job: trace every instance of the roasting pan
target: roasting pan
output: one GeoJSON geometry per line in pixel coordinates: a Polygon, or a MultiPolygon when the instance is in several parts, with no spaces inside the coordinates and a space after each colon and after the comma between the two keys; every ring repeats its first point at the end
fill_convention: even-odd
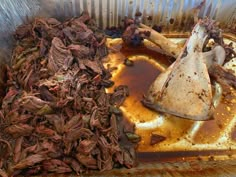
{"type": "MultiPolygon", "coordinates": [[[[137,155],[139,163],[137,167],[132,169],[116,169],[106,172],[97,172],[81,175],[84,176],[194,176],[223,176],[236,176],[236,93],[231,100],[231,106],[221,105],[221,110],[214,120],[203,122],[195,122],[183,119],[173,117],[163,116],[142,108],[139,101],[141,95],[149,85],[156,75],[167,67],[166,61],[163,61],[156,51],[156,47],[148,41],[144,42],[144,47],[133,49],[122,47],[122,41],[119,39],[109,39],[107,43],[123,50],[117,55],[109,55],[106,64],[112,64],[118,66],[118,70],[113,76],[113,80],[120,84],[131,83],[132,88],[138,88],[125,103],[122,108],[124,115],[136,124],[136,132],[142,136],[142,140],[139,145],[137,155]],[[150,138],[151,133],[157,133],[167,137],[167,140],[153,146],[149,145],[150,138]],[[123,67],[121,61],[127,57],[134,60],[136,65],[133,70],[123,67]],[[143,67],[139,68],[145,60],[149,62],[150,72],[142,71],[143,67]],[[134,74],[136,72],[137,76],[124,80],[125,72],[134,74]]],[[[178,42],[187,38],[189,34],[192,23],[193,14],[189,13],[191,9],[196,7],[203,1],[199,0],[84,0],[1,0],[0,7],[0,59],[1,63],[9,63],[10,59],[11,51],[14,45],[14,41],[12,35],[16,27],[32,19],[37,16],[52,17],[62,20],[80,15],[83,10],[88,10],[91,15],[102,29],[111,26],[118,26],[121,22],[124,16],[132,17],[137,10],[142,12],[142,22],[148,25],[160,24],[163,28],[163,34],[175,42],[178,42]],[[152,16],[152,21],[148,20],[148,16],[152,16]],[[174,23],[169,23],[172,18],[174,23]]],[[[232,0],[208,0],[199,13],[199,17],[209,16],[219,21],[221,26],[224,30],[224,36],[227,43],[233,41],[236,49],[236,2],[232,0]]],[[[235,71],[236,60],[226,66],[235,71]]],[[[55,175],[51,174],[50,176],[74,176],[73,174],[69,175],[55,175]]]]}

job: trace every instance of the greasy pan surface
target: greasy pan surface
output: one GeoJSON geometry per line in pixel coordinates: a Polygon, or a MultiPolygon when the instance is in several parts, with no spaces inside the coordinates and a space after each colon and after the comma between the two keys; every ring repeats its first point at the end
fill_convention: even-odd
{"type": "MultiPolygon", "coordinates": [[[[144,46],[135,49],[129,48],[122,44],[121,40],[117,39],[108,41],[108,45],[120,50],[120,53],[111,54],[108,56],[107,63],[118,68],[113,74],[113,80],[118,84],[127,84],[130,89],[130,97],[127,99],[122,108],[126,117],[137,125],[136,132],[143,137],[139,145],[138,150],[138,158],[141,162],[136,172],[131,172],[137,175],[141,167],[147,168],[146,164],[156,162],[156,166],[151,170],[143,174],[148,175],[148,174],[166,176],[200,176],[204,174],[204,176],[223,176],[227,174],[230,176],[236,175],[234,171],[229,170],[231,174],[222,168],[235,168],[233,164],[235,160],[236,148],[235,125],[236,105],[235,107],[236,95],[234,90],[231,94],[221,100],[217,107],[212,120],[206,121],[198,121],[196,122],[150,111],[142,106],[140,101],[150,85],[157,75],[165,69],[173,61],[158,53],[159,49],[154,45],[145,40],[144,46]],[[150,138],[153,133],[167,137],[164,141],[154,145],[150,145],[150,138]],[[135,62],[132,67],[125,66],[123,63],[125,57],[135,62]],[[165,174],[158,170],[157,166],[164,166],[164,169],[169,169],[174,170],[165,174]],[[184,171],[177,168],[182,168],[184,164],[188,164],[184,171]],[[195,164],[196,169],[190,166],[188,162],[195,164]],[[212,168],[211,163],[217,165],[212,168]],[[225,167],[222,162],[226,162],[225,167]],[[179,167],[174,168],[174,164],[179,167]],[[204,166],[207,163],[209,167],[204,166]]],[[[181,34],[165,35],[171,37],[173,41],[178,42],[182,40],[187,35],[181,34]]],[[[235,41],[235,35],[225,35],[227,44],[230,41],[235,41]]],[[[224,66],[235,71],[235,64],[228,63],[224,66]]],[[[235,63],[234,59],[232,62],[235,63]]]]}
{"type": "MultiPolygon", "coordinates": [[[[130,170],[126,169],[117,169],[107,172],[84,175],[87,176],[223,176],[236,176],[235,138],[236,134],[235,123],[235,118],[227,117],[234,112],[235,106],[230,105],[230,108],[225,107],[224,112],[218,115],[217,119],[210,121],[212,123],[196,123],[202,125],[196,126],[199,131],[201,126],[201,131],[190,138],[186,136],[190,131],[186,132],[177,127],[179,126],[185,130],[191,130],[194,123],[183,119],[178,123],[177,118],[170,119],[166,126],[168,129],[155,129],[158,134],[169,134],[168,144],[163,143],[153,146],[149,146],[149,136],[153,129],[137,130],[138,132],[142,133],[145,137],[138,150],[138,159],[140,163],[138,167],[130,170]],[[217,144],[220,139],[225,132],[227,133],[226,139],[223,138],[224,143],[217,144]],[[181,141],[176,137],[182,137],[184,144],[177,146],[176,142],[181,141]],[[173,130],[173,132],[169,132],[169,128],[173,130]]],[[[201,2],[200,0],[196,1],[181,0],[179,3],[176,1],[138,1],[98,0],[94,1],[76,0],[34,0],[36,1],[23,0],[19,2],[12,0],[3,0],[0,5],[0,21],[1,27],[0,31],[1,61],[8,58],[12,47],[12,33],[15,29],[15,27],[32,18],[39,15],[44,16],[61,18],[63,19],[78,15],[86,8],[97,20],[100,26],[115,25],[126,15],[131,16],[135,11],[139,7],[145,15],[153,15],[154,23],[162,22],[166,27],[166,32],[179,31],[188,31],[188,25],[182,25],[178,22],[188,22],[189,15],[188,10],[201,2]],[[169,25],[169,19],[176,16],[175,14],[180,11],[185,13],[179,14],[173,25],[169,25]],[[174,26],[179,23],[178,28],[174,26]]],[[[207,15],[213,16],[222,22],[224,26],[228,26],[229,32],[235,32],[235,4],[233,0],[221,1],[209,0],[201,14],[202,16],[207,15]]],[[[151,63],[151,65],[145,65],[155,71],[150,77],[155,78],[161,70],[166,68],[170,63],[160,59],[160,63],[151,63]]],[[[142,127],[148,117],[156,116],[156,113],[145,110],[151,116],[141,116],[139,123],[142,127]]],[[[151,80],[147,80],[147,82],[140,91],[136,95],[142,96],[142,94],[151,82],[151,80]]],[[[153,59],[157,53],[148,50],[149,58],[153,59]]],[[[125,53],[130,55],[130,51],[123,50],[123,55],[126,57],[125,53]]],[[[142,52],[138,57],[141,58],[148,58],[144,56],[142,52]]],[[[142,21],[148,23],[146,16],[142,21]]],[[[146,63],[143,59],[137,66],[141,63],[146,63]]],[[[60,175],[63,176],[75,176],[73,175],[60,175]]],[[[138,104],[141,97],[139,97],[137,103],[138,104]]],[[[50,175],[53,176],[61,176],[59,175],[50,175]]],[[[171,37],[177,37],[169,35],[171,37]]],[[[134,58],[135,56],[131,53],[134,58]]]]}
{"type": "MultiPolygon", "coordinates": [[[[236,173],[236,161],[212,161],[208,162],[198,161],[194,161],[190,162],[185,162],[163,163],[144,163],[140,164],[137,168],[129,169],[115,169],[113,170],[100,173],[99,172],[90,174],[80,175],[86,177],[88,176],[93,177],[101,177],[99,176],[108,177],[114,177],[119,176],[128,177],[132,176],[137,177],[154,177],[152,176],[159,177],[203,177],[201,176],[208,177],[234,177],[236,173]]],[[[56,175],[51,174],[49,177],[73,177],[77,175],[60,175],[56,174],[56,175]]]]}
{"type": "MultiPolygon", "coordinates": [[[[150,85],[156,77],[158,75],[171,63],[170,59],[158,53],[158,48],[154,45],[147,41],[146,40],[144,46],[137,48],[128,48],[122,44],[122,40],[117,39],[111,40],[110,44],[115,48],[120,48],[120,53],[110,54],[109,64],[119,67],[113,74],[113,79],[116,84],[124,84],[129,86],[130,91],[130,95],[125,102],[122,108],[126,117],[136,124],[136,132],[142,136],[142,140],[139,145],[138,151],[142,152],[189,151],[195,151],[212,150],[213,153],[216,150],[223,150],[226,152],[236,149],[235,125],[236,105],[236,92],[232,89],[232,93],[222,97],[222,99],[216,108],[211,120],[207,121],[193,121],[151,111],[143,106],[140,102],[143,96],[147,91],[150,85]],[[167,138],[163,141],[154,145],[150,145],[150,136],[153,134],[158,134],[167,138]],[[122,62],[126,57],[135,62],[134,65],[130,67],[125,66],[122,62]]],[[[222,88],[216,86],[215,95],[221,95],[222,88]]],[[[235,69],[235,65],[231,65],[231,70],[235,69]]],[[[179,39],[171,39],[177,42],[179,39]]],[[[229,63],[224,66],[227,67],[229,63]]]]}

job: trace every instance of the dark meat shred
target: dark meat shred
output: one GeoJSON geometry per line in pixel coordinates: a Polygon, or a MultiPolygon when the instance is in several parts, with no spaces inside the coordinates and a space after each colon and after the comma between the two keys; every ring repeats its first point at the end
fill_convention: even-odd
{"type": "Polygon", "coordinates": [[[223,86],[227,86],[226,87],[230,86],[234,88],[235,90],[236,88],[236,77],[234,73],[232,72],[234,71],[228,70],[217,64],[215,64],[213,65],[209,68],[209,73],[210,77],[217,81],[218,82],[223,86]]]}
{"type": "MultiPolygon", "coordinates": [[[[129,94],[127,85],[117,86],[113,93],[106,93],[105,88],[113,86],[114,82],[110,80],[111,72],[103,66],[102,59],[107,55],[106,38],[102,31],[96,27],[95,23],[85,11],[80,17],[61,22],[53,18],[36,18],[32,23],[19,26],[14,35],[17,41],[17,45],[13,52],[11,67],[6,67],[7,82],[1,81],[1,86],[7,83],[0,111],[0,126],[3,131],[0,132],[0,173],[4,175],[8,169],[12,169],[9,175],[14,176],[20,175],[24,176],[43,175],[49,173],[70,173],[74,171],[77,175],[93,170],[110,170],[117,166],[131,168],[136,165],[135,149],[137,144],[138,137],[130,142],[124,131],[124,126],[129,127],[129,122],[122,117],[122,112],[119,108],[129,94]]],[[[129,133],[136,137],[133,127],[129,133]]]]}
{"type": "Polygon", "coordinates": [[[152,134],[151,136],[150,145],[154,145],[159,143],[167,139],[166,138],[166,137],[156,134],[152,134]]]}

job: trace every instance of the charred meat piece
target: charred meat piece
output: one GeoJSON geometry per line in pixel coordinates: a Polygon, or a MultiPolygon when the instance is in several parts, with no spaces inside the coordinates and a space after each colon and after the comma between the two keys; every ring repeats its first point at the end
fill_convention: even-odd
{"type": "Polygon", "coordinates": [[[151,136],[150,145],[154,145],[159,143],[165,140],[166,138],[163,136],[155,134],[152,134],[151,136]]]}

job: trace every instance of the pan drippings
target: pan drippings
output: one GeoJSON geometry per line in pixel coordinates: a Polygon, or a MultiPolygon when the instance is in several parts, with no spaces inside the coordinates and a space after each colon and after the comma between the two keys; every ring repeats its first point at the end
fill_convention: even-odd
{"type": "Polygon", "coordinates": [[[133,48],[121,45],[123,43],[116,39],[116,40],[108,42],[115,48],[120,49],[120,52],[111,55],[108,63],[112,66],[115,65],[118,69],[114,71],[112,79],[116,84],[129,86],[130,95],[126,100],[121,108],[127,118],[136,124],[136,132],[143,138],[139,144],[139,152],[185,151],[188,150],[194,151],[195,150],[215,150],[234,149],[235,145],[231,142],[235,140],[235,127],[236,101],[236,90],[224,88],[222,99],[216,108],[211,120],[207,121],[194,121],[185,119],[181,119],[171,115],[154,112],[144,107],[143,106],[140,101],[142,97],[147,91],[150,85],[157,76],[166,68],[170,65],[173,60],[159,53],[158,48],[153,47],[152,43],[146,41],[144,46],[133,48]],[[150,145],[151,137],[154,133],[167,138],[163,141],[154,145],[150,145]],[[127,58],[133,61],[133,66],[127,66],[122,63],[127,58]]]}

